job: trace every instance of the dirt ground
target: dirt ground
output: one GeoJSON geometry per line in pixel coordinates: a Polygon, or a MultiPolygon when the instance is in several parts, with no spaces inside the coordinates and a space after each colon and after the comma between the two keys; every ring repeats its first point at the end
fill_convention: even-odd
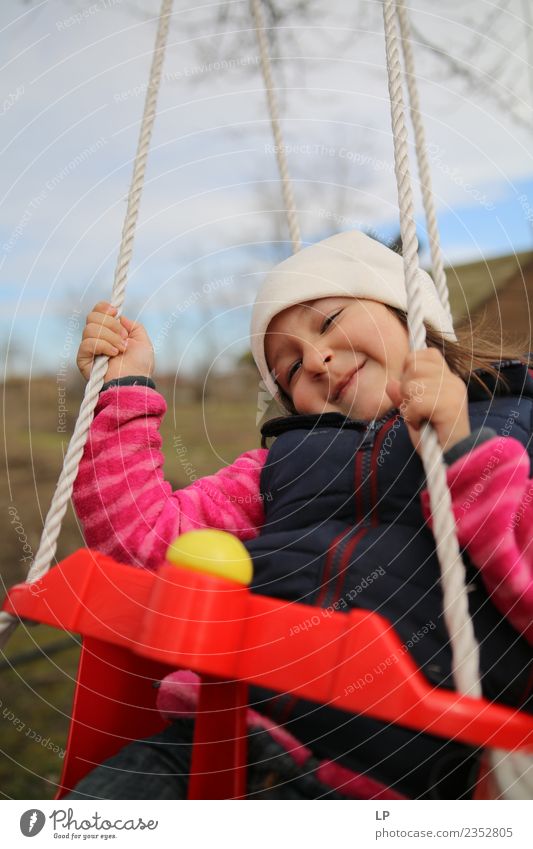
{"type": "MultiPolygon", "coordinates": [[[[54,799],[63,764],[79,651],[79,637],[44,626],[20,625],[6,647],[7,668],[0,669],[0,792],[3,799],[54,799]],[[19,655],[28,652],[39,655],[28,660],[19,655]]],[[[57,480],[84,389],[75,378],[68,383],[63,397],[54,378],[33,380],[13,379],[2,385],[5,483],[1,493],[0,513],[4,526],[0,571],[3,592],[13,584],[23,581],[38,547],[43,524],[57,480]]],[[[202,403],[178,389],[171,380],[158,379],[158,387],[166,399],[169,408],[162,427],[165,457],[165,476],[175,489],[188,485],[194,477],[214,472],[243,451],[260,445],[256,417],[258,402],[257,382],[250,378],[221,381],[202,403]]],[[[59,539],[57,559],[61,559],[84,545],[83,537],[73,510],[69,507],[59,539]]]]}

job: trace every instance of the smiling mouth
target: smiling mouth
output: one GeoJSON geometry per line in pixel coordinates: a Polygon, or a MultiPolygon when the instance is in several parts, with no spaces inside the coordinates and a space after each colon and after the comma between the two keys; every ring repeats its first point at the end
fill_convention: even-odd
{"type": "Polygon", "coordinates": [[[335,403],[340,400],[343,394],[352,382],[355,375],[365,366],[366,360],[361,365],[356,368],[344,379],[336,386],[333,394],[330,399],[330,403],[335,403]]]}

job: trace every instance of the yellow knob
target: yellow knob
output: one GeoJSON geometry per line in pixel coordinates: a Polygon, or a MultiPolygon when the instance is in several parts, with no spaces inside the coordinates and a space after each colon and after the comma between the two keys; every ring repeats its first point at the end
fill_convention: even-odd
{"type": "Polygon", "coordinates": [[[232,580],[244,585],[249,585],[252,579],[253,571],[251,559],[244,545],[234,536],[226,532],[218,530],[199,530],[185,533],[176,538],[168,548],[166,557],[168,561],[178,566],[211,574],[232,580]]]}

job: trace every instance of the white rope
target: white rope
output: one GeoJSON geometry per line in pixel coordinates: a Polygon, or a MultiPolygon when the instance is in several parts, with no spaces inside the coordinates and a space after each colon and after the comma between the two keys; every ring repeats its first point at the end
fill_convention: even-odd
{"type": "Polygon", "coordinates": [[[261,64],[275,145],[277,161],[281,180],[283,199],[288,221],[288,225],[294,254],[301,249],[301,237],[296,208],[288,167],[286,152],[282,134],[278,107],[272,73],[264,22],[260,0],[251,0],[251,9],[254,20],[260,55],[261,64]]]}
{"type": "MultiPolygon", "coordinates": [[[[173,0],[162,0],[158,27],[133,172],[128,198],[127,208],[115,273],[111,301],[120,313],[124,301],[128,270],[133,251],[133,244],[150,142],[156,111],[156,107],[173,0]]],[[[99,395],[107,369],[108,356],[101,355],[95,358],[78,417],[64,460],[62,471],[45,522],[37,554],[25,580],[29,583],[37,582],[49,569],[57,548],[57,541],[76,477],[99,395]]],[[[3,611],[0,614],[0,649],[4,646],[18,623],[18,619],[3,611]]]]}
{"type": "Polygon", "coordinates": [[[510,752],[497,749],[493,749],[488,752],[488,764],[491,769],[491,775],[496,783],[495,794],[496,798],[511,800],[533,800],[533,757],[529,754],[518,752],[510,752]]]}
{"type": "Polygon", "coordinates": [[[442,304],[448,315],[452,320],[448,289],[440,241],[440,236],[436,214],[430,169],[428,161],[424,127],[421,116],[411,40],[409,20],[403,0],[397,0],[397,12],[399,21],[410,107],[410,113],[414,131],[417,162],[432,262],[433,278],[442,304]]]}
{"type": "MultiPolygon", "coordinates": [[[[434,533],[441,572],[445,620],[448,628],[452,650],[452,671],[457,690],[479,699],[482,695],[479,673],[479,650],[469,613],[465,582],[465,569],[460,556],[451,501],[441,449],[432,427],[428,423],[421,431],[423,463],[426,475],[434,524],[434,533]]],[[[407,134],[405,125],[400,62],[398,53],[395,8],[401,25],[403,19],[404,56],[411,56],[411,62],[406,61],[407,78],[414,81],[414,67],[408,43],[409,34],[403,0],[383,0],[388,73],[400,213],[400,220],[408,303],[408,322],[412,345],[416,350],[425,346],[425,332],[419,300],[420,290],[416,278],[418,267],[417,241],[408,160],[407,134]]],[[[533,758],[527,754],[494,749],[488,751],[488,763],[495,786],[494,798],[515,799],[533,799],[533,758]]],[[[410,94],[413,123],[421,125],[417,93],[414,85],[410,94]]],[[[425,176],[422,169],[427,167],[427,159],[421,169],[421,183],[429,187],[429,171],[425,176]]],[[[420,133],[416,145],[425,150],[424,135],[420,133]]]]}
{"type": "MultiPolygon", "coordinates": [[[[460,555],[442,451],[433,428],[427,423],[421,430],[422,459],[427,480],[437,553],[441,570],[444,614],[452,650],[452,673],[457,690],[474,697],[481,697],[481,687],[479,677],[479,651],[468,609],[468,599],[465,583],[465,568],[460,555]]],[[[400,60],[398,50],[394,0],[383,0],[388,78],[400,216],[400,222],[408,306],[408,324],[412,350],[419,350],[426,347],[421,292],[418,280],[418,246],[408,159],[407,131],[405,123],[400,60]]]]}

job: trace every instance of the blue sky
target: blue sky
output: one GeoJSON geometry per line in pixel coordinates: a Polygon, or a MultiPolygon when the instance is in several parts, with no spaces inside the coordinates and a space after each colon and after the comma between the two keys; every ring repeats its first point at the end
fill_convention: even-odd
{"type": "MultiPolygon", "coordinates": [[[[77,344],[71,339],[72,315],[83,318],[90,306],[110,292],[155,30],[156,0],[75,2],[4,0],[0,7],[0,43],[3,66],[0,76],[0,331],[10,367],[36,374],[60,369],[66,341],[73,368],[77,344]]],[[[184,9],[176,3],[125,309],[126,313],[145,322],[157,345],[159,368],[191,373],[214,359],[223,365],[246,348],[249,308],[263,272],[289,249],[254,37],[246,17],[246,3],[233,0],[225,29],[216,22],[211,4],[184,9]]],[[[486,0],[447,4],[445,13],[428,0],[412,2],[412,18],[423,37],[446,48],[478,80],[474,88],[428,51],[416,49],[422,103],[444,251],[450,263],[528,249],[532,244],[533,196],[532,109],[525,23],[520,18],[522,3],[512,0],[498,17],[486,0]]],[[[353,6],[336,0],[328,5],[327,19],[313,0],[307,22],[292,17],[280,35],[272,68],[279,88],[285,138],[304,239],[313,241],[340,229],[371,228],[386,238],[397,232],[397,209],[379,4],[360,0],[353,6]]]]}
{"type": "Polygon", "coordinates": [[[439,210],[439,222],[443,240],[446,245],[452,246],[455,257],[459,259],[463,253],[465,258],[476,256],[476,248],[484,256],[497,255],[533,249],[533,178],[523,178],[515,181],[512,187],[499,183],[487,186],[487,196],[494,198],[494,211],[478,204],[467,206],[458,205],[452,210],[439,210]]]}
{"type": "MultiPolygon", "coordinates": [[[[438,213],[439,228],[444,251],[449,264],[458,264],[473,260],[524,251],[533,251],[533,178],[522,178],[510,186],[503,183],[489,183],[482,189],[486,199],[486,205],[478,203],[468,204],[458,204],[450,208],[440,207],[438,213]]],[[[423,236],[424,226],[423,216],[419,215],[417,221],[419,228],[419,237],[426,249],[421,251],[422,261],[429,263],[429,253],[423,236]]],[[[398,229],[397,221],[390,221],[379,226],[388,237],[394,236],[398,229]]]]}

